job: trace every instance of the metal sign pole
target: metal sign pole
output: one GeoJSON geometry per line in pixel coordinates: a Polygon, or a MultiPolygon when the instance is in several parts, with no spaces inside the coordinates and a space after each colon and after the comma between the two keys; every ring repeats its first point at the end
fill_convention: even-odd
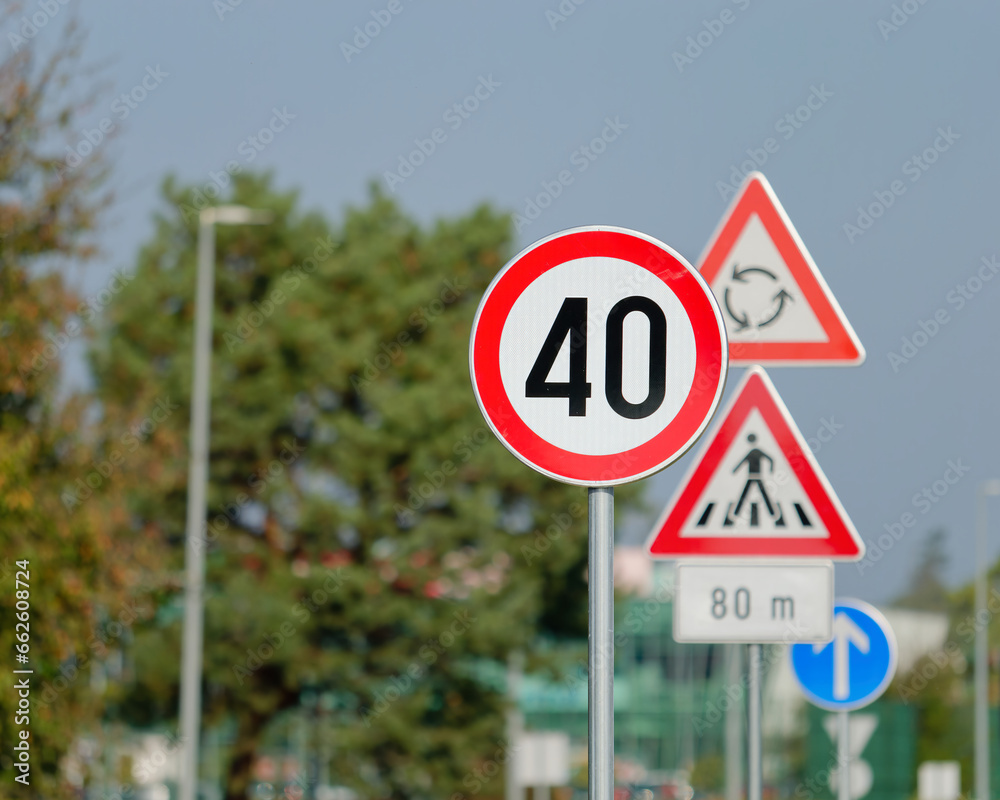
{"type": "MultiPolygon", "coordinates": [[[[725,783],[725,800],[743,800],[742,753],[742,708],[735,703],[730,703],[726,716],[725,751],[726,764],[725,783]]],[[[732,686],[737,686],[741,683],[742,673],[742,648],[736,644],[726,645],[728,656],[727,682],[732,686]]]]}
{"type": "Polygon", "coordinates": [[[524,800],[524,789],[519,782],[518,759],[523,759],[524,755],[518,755],[522,742],[524,723],[523,714],[519,708],[520,688],[523,675],[524,655],[519,649],[509,656],[507,675],[507,696],[509,707],[506,715],[507,743],[513,755],[507,759],[505,767],[505,800],[524,800]]]}
{"type": "Polygon", "coordinates": [[[590,800],[613,800],[614,784],[614,725],[613,702],[614,656],[613,568],[614,526],[613,520],[614,502],[614,487],[589,487],[588,492],[589,518],[589,561],[588,710],[588,783],[590,800]]]}
{"type": "Polygon", "coordinates": [[[747,744],[748,756],[747,796],[749,800],[762,800],[762,738],[761,715],[762,651],[761,644],[749,644],[748,649],[748,702],[747,706],[748,724],[747,744]]]}
{"type": "Polygon", "coordinates": [[[839,730],[838,741],[839,780],[838,785],[838,800],[850,800],[850,759],[849,736],[849,712],[842,711],[838,713],[839,730]]]}

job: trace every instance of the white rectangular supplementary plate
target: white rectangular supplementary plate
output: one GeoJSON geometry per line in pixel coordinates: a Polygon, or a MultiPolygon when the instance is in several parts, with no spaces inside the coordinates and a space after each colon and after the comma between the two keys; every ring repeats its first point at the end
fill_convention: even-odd
{"type": "Polygon", "coordinates": [[[833,599],[833,566],[831,561],[788,561],[763,563],[752,561],[685,560],[678,562],[673,619],[673,636],[676,642],[705,643],[773,643],[826,642],[832,638],[833,599]]]}

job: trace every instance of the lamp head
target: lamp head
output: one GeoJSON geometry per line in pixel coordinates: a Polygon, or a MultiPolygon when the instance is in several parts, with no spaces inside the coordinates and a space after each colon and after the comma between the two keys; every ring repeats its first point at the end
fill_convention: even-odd
{"type": "Polygon", "coordinates": [[[267,224],[273,221],[274,216],[271,211],[253,209],[239,205],[223,205],[203,209],[200,213],[200,222],[204,224],[226,224],[230,225],[249,224],[267,224]]]}

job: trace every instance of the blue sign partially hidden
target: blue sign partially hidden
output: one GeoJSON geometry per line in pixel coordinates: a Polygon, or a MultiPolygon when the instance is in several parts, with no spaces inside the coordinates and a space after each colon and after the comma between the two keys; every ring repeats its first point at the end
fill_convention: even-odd
{"type": "Polygon", "coordinates": [[[897,647],[894,635],[886,619],[877,609],[862,601],[843,599],[837,601],[834,608],[833,639],[827,644],[794,644],[790,651],[793,672],[808,700],[822,708],[833,711],[848,711],[868,705],[884,692],[895,673],[897,661],[897,647]]]}

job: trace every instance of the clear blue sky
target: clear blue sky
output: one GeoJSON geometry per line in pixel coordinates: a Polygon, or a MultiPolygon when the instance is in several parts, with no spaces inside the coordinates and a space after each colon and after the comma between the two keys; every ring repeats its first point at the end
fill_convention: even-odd
{"type": "MultiPolygon", "coordinates": [[[[1000,111],[994,100],[1000,55],[994,45],[1000,10],[996,4],[873,0],[814,3],[745,0],[693,3],[508,0],[502,3],[414,0],[336,3],[245,0],[220,17],[229,1],[173,0],[169,3],[71,0],[35,39],[55,39],[55,24],[76,8],[89,31],[88,58],[106,62],[111,89],[86,119],[90,126],[109,116],[120,129],[113,145],[117,199],[102,240],[109,258],[70,273],[85,293],[98,291],[114,268],[128,266],[150,231],[159,182],[168,170],[202,184],[233,159],[245,164],[254,145],[245,143],[280,111],[294,116],[252,162],[275,170],[280,185],[302,189],[305,202],[337,217],[346,204],[364,202],[369,180],[381,180],[415,144],[441,128],[434,154],[393,190],[405,209],[422,220],[463,212],[484,199],[516,212],[563,169],[573,170],[574,180],[539,218],[518,233],[522,245],[562,228],[590,224],[615,224],[655,235],[695,261],[726,205],[717,183],[773,136],[779,146],[762,167],[868,351],[864,367],[843,369],[773,369],[770,374],[805,435],[813,437],[827,419],[843,426],[816,455],[864,539],[874,540],[908,511],[917,522],[880,562],[861,574],[853,564],[837,568],[837,592],[882,603],[902,590],[928,529],[944,525],[951,533],[948,578],[953,584],[971,578],[976,483],[1000,473],[996,419],[1000,281],[976,282],[982,259],[1000,256],[996,197],[1000,168],[995,152],[1000,111]],[[906,189],[862,235],[849,236],[844,227],[898,179],[906,189]],[[942,310],[947,319],[908,363],[892,366],[888,355],[942,310]],[[601,133],[609,119],[619,123],[618,137],[583,172],[573,159],[576,149],[601,133]],[[123,122],[113,98],[141,83],[149,68],[160,77],[123,122]],[[969,468],[934,504],[913,499],[943,477],[950,461],[969,468]],[[908,160],[932,145],[941,130],[951,132],[949,145],[925,171],[908,160]],[[804,123],[781,123],[817,90],[825,99],[804,123]],[[367,24],[379,32],[363,49],[345,54],[343,45],[367,24]],[[485,98],[465,117],[448,111],[479,86],[485,98]],[[971,282],[968,299],[951,293],[971,282]]],[[[688,459],[646,482],[653,514],[668,500],[688,459]]],[[[992,554],[1000,553],[1000,502],[995,504],[992,554]]],[[[622,535],[637,542],[649,521],[631,521],[622,535]]]]}

